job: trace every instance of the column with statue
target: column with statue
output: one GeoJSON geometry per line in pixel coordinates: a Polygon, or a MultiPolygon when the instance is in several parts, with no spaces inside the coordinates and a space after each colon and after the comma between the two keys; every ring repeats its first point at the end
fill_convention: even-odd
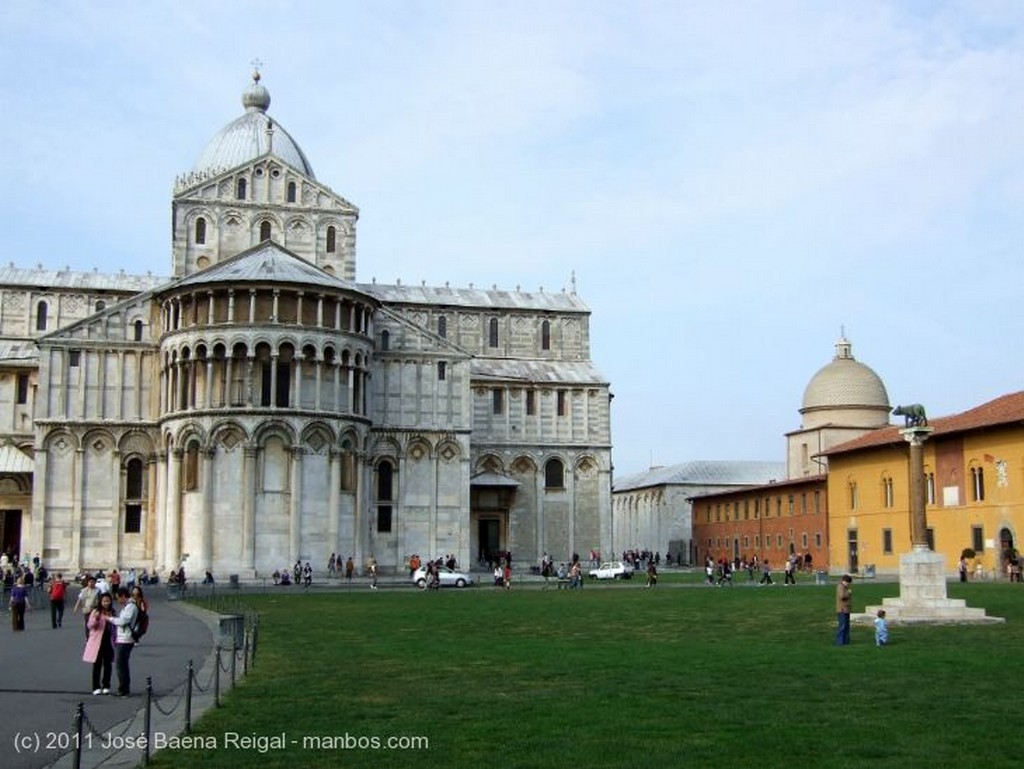
{"type": "Polygon", "coordinates": [[[867,606],[864,614],[854,616],[855,621],[872,622],[879,608],[884,609],[888,620],[895,623],[959,623],[1002,622],[1001,618],[987,617],[984,609],[967,607],[962,599],[947,598],[945,559],[943,555],[934,551],[929,545],[926,511],[926,489],[924,469],[924,445],[935,430],[928,424],[925,409],[919,403],[909,406],[897,406],[893,411],[893,415],[904,416],[906,425],[899,432],[908,445],[908,477],[911,550],[901,556],[899,578],[900,594],[898,598],[884,598],[881,606],[867,606]]]}

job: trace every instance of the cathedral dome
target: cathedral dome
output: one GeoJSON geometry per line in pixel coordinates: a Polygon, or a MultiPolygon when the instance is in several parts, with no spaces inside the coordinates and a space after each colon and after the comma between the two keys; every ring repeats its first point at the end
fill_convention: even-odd
{"type": "Polygon", "coordinates": [[[210,140],[192,169],[196,173],[216,173],[237,167],[270,152],[309,178],[315,178],[311,165],[299,146],[286,131],[266,114],[271,102],[269,91],[260,82],[259,72],[254,72],[253,83],[243,92],[242,103],[246,110],[245,114],[228,124],[210,140]]]}
{"type": "Polygon", "coordinates": [[[886,388],[880,377],[868,366],[855,360],[848,340],[841,338],[836,344],[836,354],[833,360],[821,369],[812,377],[805,390],[801,412],[812,410],[840,408],[863,408],[889,411],[889,402],[886,388]]]}

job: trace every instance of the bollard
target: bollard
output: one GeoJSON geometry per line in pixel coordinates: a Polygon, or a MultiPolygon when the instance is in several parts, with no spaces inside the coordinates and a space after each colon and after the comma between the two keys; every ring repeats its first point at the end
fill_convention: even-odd
{"type": "Polygon", "coordinates": [[[144,749],[143,764],[147,766],[150,762],[150,751],[149,747],[151,732],[152,683],[152,676],[146,678],[146,701],[144,719],[144,749]]]}
{"type": "Polygon", "coordinates": [[[233,641],[231,651],[231,661],[230,666],[231,684],[231,688],[234,688],[236,683],[236,673],[237,647],[233,641]]]}
{"type": "Polygon", "coordinates": [[[190,658],[187,668],[187,681],[185,701],[185,733],[189,734],[191,731],[192,688],[194,673],[193,662],[190,658]]]}
{"type": "Polygon", "coordinates": [[[73,769],[81,769],[82,747],[83,708],[83,703],[79,702],[77,706],[74,721],[76,733],[75,747],[73,761],[73,769]]]}
{"type": "Polygon", "coordinates": [[[215,648],[215,653],[216,657],[215,661],[214,682],[214,693],[215,697],[214,702],[215,707],[220,707],[219,691],[219,687],[221,664],[221,648],[219,644],[215,648]]]}

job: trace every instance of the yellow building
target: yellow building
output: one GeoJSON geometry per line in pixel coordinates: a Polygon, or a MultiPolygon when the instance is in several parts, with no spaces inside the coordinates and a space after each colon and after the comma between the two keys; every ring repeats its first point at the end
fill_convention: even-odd
{"type": "MultiPolygon", "coordinates": [[[[962,550],[969,548],[977,553],[970,565],[973,577],[1007,579],[1009,561],[1015,558],[1019,531],[1024,530],[1024,391],[1006,395],[962,413],[929,421],[934,431],[924,446],[927,527],[930,547],[946,556],[947,571],[955,573],[962,550]]],[[[877,574],[898,574],[900,555],[911,550],[908,469],[908,446],[896,425],[873,431],[822,453],[828,458],[829,562],[833,572],[868,573],[873,566],[877,574]]]]}

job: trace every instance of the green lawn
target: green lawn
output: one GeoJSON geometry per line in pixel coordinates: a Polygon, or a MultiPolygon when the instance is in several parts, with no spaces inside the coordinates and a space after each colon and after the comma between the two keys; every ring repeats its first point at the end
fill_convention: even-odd
{"type": "MultiPolygon", "coordinates": [[[[157,767],[445,767],[732,767],[1015,767],[1024,756],[1024,730],[1018,724],[1024,679],[1024,586],[951,584],[949,593],[1008,621],[998,626],[891,627],[891,646],[877,649],[870,628],[854,627],[851,647],[834,648],[834,586],[642,589],[642,579],[612,587],[589,585],[582,591],[476,589],[427,593],[408,589],[257,596],[250,600],[262,617],[259,655],[254,672],[200,723],[196,733],[217,738],[219,749],[159,753],[157,767]],[[430,746],[416,751],[343,749],[344,737],[427,737],[430,746]],[[264,752],[223,747],[224,732],[258,735],[287,734],[288,747],[264,752]],[[339,746],[303,747],[303,738],[341,737],[339,746]]],[[[896,584],[854,584],[854,611],[897,592],[896,584]]]]}

